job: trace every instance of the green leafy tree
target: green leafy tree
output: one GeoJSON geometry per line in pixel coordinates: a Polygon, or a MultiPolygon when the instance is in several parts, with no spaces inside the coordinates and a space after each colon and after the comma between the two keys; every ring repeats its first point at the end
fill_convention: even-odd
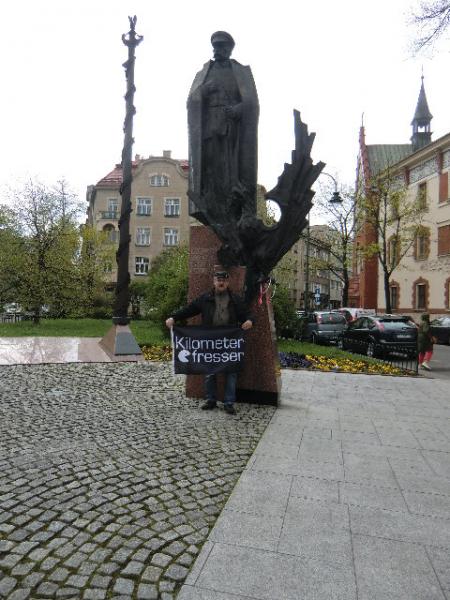
{"type": "Polygon", "coordinates": [[[295,336],[298,320],[295,308],[295,304],[290,295],[289,290],[279,284],[276,287],[275,293],[272,299],[276,331],[278,336],[289,337],[295,336]]]}
{"type": "Polygon", "coordinates": [[[115,258],[116,245],[110,240],[107,232],[97,230],[89,225],[84,225],[80,228],[81,238],[81,249],[77,261],[79,288],[79,310],[84,316],[107,317],[112,315],[112,305],[113,297],[105,291],[115,258]]]}
{"type": "Polygon", "coordinates": [[[25,252],[23,246],[23,242],[17,222],[14,213],[11,208],[5,205],[0,205],[0,306],[8,302],[13,302],[17,301],[18,293],[21,283],[21,277],[24,267],[23,260],[25,256],[25,252]]]}
{"type": "Polygon", "coordinates": [[[408,193],[408,188],[387,168],[382,174],[373,180],[366,192],[357,199],[358,212],[357,217],[359,223],[369,225],[373,230],[376,240],[359,247],[361,254],[368,258],[377,257],[383,273],[386,312],[390,313],[392,309],[390,295],[390,279],[394,270],[399,267],[402,260],[412,247],[422,229],[422,223],[423,217],[427,210],[426,199],[421,195],[413,196],[408,193]]]}
{"type": "Polygon", "coordinates": [[[78,300],[78,281],[75,263],[79,249],[79,237],[77,219],[81,213],[79,205],[75,197],[68,189],[65,181],[61,181],[51,189],[38,182],[29,181],[22,189],[12,192],[10,204],[15,225],[20,241],[17,245],[17,253],[15,259],[20,269],[19,281],[14,282],[17,301],[28,310],[32,312],[34,321],[39,322],[43,306],[49,305],[56,316],[64,316],[69,313],[78,300]]]}
{"type": "Polygon", "coordinates": [[[163,325],[165,320],[170,313],[186,304],[187,300],[188,286],[188,260],[189,252],[187,246],[182,245],[177,247],[165,250],[157,256],[153,262],[151,270],[146,279],[144,289],[145,307],[152,320],[159,322],[163,325]]]}

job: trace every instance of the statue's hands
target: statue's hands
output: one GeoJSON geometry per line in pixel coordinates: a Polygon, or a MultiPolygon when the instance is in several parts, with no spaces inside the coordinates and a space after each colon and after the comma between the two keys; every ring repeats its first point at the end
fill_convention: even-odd
{"type": "Polygon", "coordinates": [[[242,107],[240,104],[236,104],[238,105],[224,107],[224,111],[227,117],[234,120],[238,120],[241,118],[242,112],[242,107]]]}
{"type": "Polygon", "coordinates": [[[252,328],[253,324],[251,320],[246,320],[243,324],[242,322],[241,328],[244,330],[250,330],[248,329],[252,328]]]}

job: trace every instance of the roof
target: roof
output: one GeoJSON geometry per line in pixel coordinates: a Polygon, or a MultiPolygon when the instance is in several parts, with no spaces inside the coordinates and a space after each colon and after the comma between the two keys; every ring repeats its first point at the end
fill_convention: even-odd
{"type": "MultiPolygon", "coordinates": [[[[122,163],[117,163],[111,172],[98,181],[95,187],[98,188],[106,188],[111,189],[120,188],[122,181],[122,163]]],[[[147,159],[141,159],[132,161],[132,173],[134,173],[139,166],[144,162],[150,159],[160,160],[162,159],[167,160],[163,157],[150,157],[147,159]]],[[[180,167],[183,171],[187,171],[189,168],[189,162],[185,159],[169,159],[172,161],[178,163],[180,167]]]]}
{"type": "Polygon", "coordinates": [[[388,167],[397,163],[413,153],[414,150],[412,144],[381,144],[377,145],[366,145],[370,171],[372,176],[376,175],[388,167]]]}
{"type": "MultiPolygon", "coordinates": [[[[96,188],[119,188],[122,182],[122,167],[121,163],[117,163],[113,170],[104,177],[96,184],[96,188]]],[[[132,161],[132,171],[135,171],[138,165],[138,161],[132,161]]]]}
{"type": "Polygon", "coordinates": [[[426,125],[430,122],[433,117],[429,109],[425,92],[423,80],[422,76],[422,82],[418,100],[414,116],[411,125],[416,123],[420,126],[426,125]]]}

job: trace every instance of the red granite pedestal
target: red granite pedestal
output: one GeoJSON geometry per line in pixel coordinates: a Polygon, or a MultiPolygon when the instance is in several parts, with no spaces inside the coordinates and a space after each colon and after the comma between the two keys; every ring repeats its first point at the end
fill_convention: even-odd
{"type": "MultiPolygon", "coordinates": [[[[244,368],[238,379],[236,394],[236,401],[263,404],[278,405],[281,388],[281,382],[272,307],[268,297],[264,294],[261,305],[256,299],[251,306],[251,311],[254,315],[256,320],[254,327],[246,333],[246,355],[244,368]]],[[[190,236],[189,283],[188,297],[189,301],[212,288],[213,273],[218,268],[216,252],[220,248],[221,243],[217,236],[207,226],[191,226],[190,236]]],[[[186,396],[200,398],[204,398],[203,376],[193,375],[188,375],[186,381],[186,396]]],[[[241,294],[245,278],[245,267],[235,267],[228,270],[230,274],[230,290],[241,294]]],[[[219,377],[219,399],[222,399],[223,389],[219,377]]],[[[197,318],[190,320],[192,324],[200,322],[197,318]]]]}

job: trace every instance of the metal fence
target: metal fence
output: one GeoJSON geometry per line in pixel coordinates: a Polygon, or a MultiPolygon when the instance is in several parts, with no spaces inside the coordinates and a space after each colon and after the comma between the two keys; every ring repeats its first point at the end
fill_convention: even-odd
{"type": "Polygon", "coordinates": [[[24,315],[20,313],[0,313],[0,322],[5,323],[13,323],[21,321],[26,319],[25,315],[24,315]]]}
{"type": "Polygon", "coordinates": [[[372,344],[362,341],[358,344],[361,348],[355,348],[355,340],[352,341],[353,348],[349,349],[345,348],[346,351],[362,355],[368,356],[397,368],[410,372],[414,374],[418,374],[418,352],[417,345],[405,344],[396,344],[388,349],[384,344],[372,344]]]}

